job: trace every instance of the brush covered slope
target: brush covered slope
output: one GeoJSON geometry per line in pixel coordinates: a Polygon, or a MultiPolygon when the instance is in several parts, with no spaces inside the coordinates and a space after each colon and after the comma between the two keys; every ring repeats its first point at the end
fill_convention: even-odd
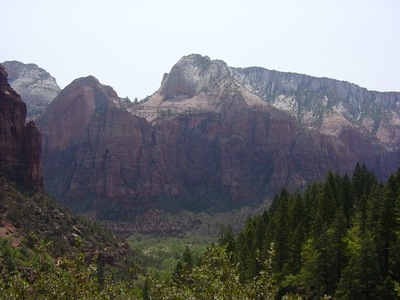
{"type": "MultiPolygon", "coordinates": [[[[399,109],[400,93],[386,93],[372,92],[352,84],[331,79],[268,70],[260,68],[230,68],[225,62],[198,55],[190,55],[183,58],[164,76],[159,90],[144,101],[133,103],[122,101],[111,87],[102,84],[92,76],[75,80],[60,93],[37,121],[43,135],[43,158],[44,178],[47,188],[63,202],[80,211],[89,211],[98,217],[131,220],[154,207],[164,210],[179,210],[182,202],[198,203],[205,210],[215,206],[225,210],[236,204],[248,204],[287,187],[290,191],[304,187],[310,182],[323,179],[330,169],[342,174],[351,172],[358,161],[362,162],[380,178],[384,179],[400,165],[398,144],[399,138],[399,109]]],[[[154,218],[148,221],[158,223],[154,218]]]]}

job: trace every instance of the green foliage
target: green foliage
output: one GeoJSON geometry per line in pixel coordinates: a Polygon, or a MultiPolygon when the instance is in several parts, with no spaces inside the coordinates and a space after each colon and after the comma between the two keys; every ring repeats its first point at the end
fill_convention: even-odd
{"type": "MultiPolygon", "coordinates": [[[[44,269],[42,264],[31,269],[30,276],[25,276],[19,272],[15,274],[3,276],[0,277],[0,299],[138,299],[139,293],[137,289],[133,289],[124,284],[115,282],[109,277],[102,286],[97,280],[97,269],[96,264],[87,262],[84,257],[84,253],[77,253],[69,258],[65,257],[61,259],[59,267],[49,265],[44,269]]],[[[43,251],[42,255],[46,255],[43,251]]]]}
{"type": "Polygon", "coordinates": [[[198,237],[165,239],[136,235],[129,238],[133,252],[126,251],[123,260],[103,250],[119,251],[122,241],[101,225],[75,215],[46,195],[23,195],[12,184],[3,184],[0,193],[2,199],[0,206],[2,224],[11,224],[6,237],[0,240],[0,299],[242,299],[329,299],[329,294],[336,299],[398,299],[400,295],[400,170],[385,183],[377,182],[375,175],[369,172],[364,165],[357,164],[352,178],[329,172],[325,182],[310,184],[303,193],[296,192],[292,195],[285,189],[275,197],[269,209],[260,215],[248,217],[241,232],[236,236],[231,226],[221,226],[218,246],[207,246],[210,241],[198,237]],[[144,267],[150,267],[146,277],[140,275],[144,267]],[[113,258],[114,266],[106,265],[105,260],[113,258]],[[35,228],[35,233],[27,234],[35,228]]]}
{"type": "MultiPolygon", "coordinates": [[[[127,238],[128,243],[136,255],[136,264],[140,266],[144,270],[151,269],[152,276],[158,279],[169,281],[177,264],[181,259],[186,247],[189,247],[194,264],[198,262],[200,255],[204,252],[211,241],[211,238],[196,236],[186,237],[182,238],[174,237],[165,238],[164,237],[136,234],[127,238]]],[[[144,278],[141,284],[144,284],[144,278]]]]}
{"type": "Polygon", "coordinates": [[[369,172],[364,165],[357,164],[352,178],[329,172],[324,182],[310,184],[303,194],[297,192],[292,195],[286,190],[275,196],[269,209],[260,216],[255,216],[247,220],[242,231],[237,235],[234,256],[238,265],[238,272],[241,284],[247,284],[264,269],[258,262],[271,259],[271,267],[278,286],[277,297],[293,298],[299,295],[308,299],[318,299],[331,295],[338,299],[395,299],[400,281],[400,214],[400,171],[390,177],[386,184],[377,182],[375,175],[369,172]],[[272,259],[265,250],[269,243],[274,243],[274,255],[272,259]]]}
{"type": "Polygon", "coordinates": [[[200,264],[192,269],[186,276],[186,282],[178,284],[174,281],[169,284],[165,282],[159,282],[150,276],[148,277],[149,287],[146,296],[149,299],[245,299],[273,299],[276,293],[276,289],[273,277],[270,272],[270,261],[263,263],[264,269],[251,282],[244,284],[241,283],[239,277],[239,271],[236,265],[231,262],[229,255],[224,247],[210,246],[203,255],[200,264]]]}
{"type": "Polygon", "coordinates": [[[9,276],[20,276],[31,284],[32,278],[36,278],[38,271],[49,270],[60,262],[62,258],[77,252],[77,247],[84,255],[86,261],[91,261],[94,256],[98,257],[97,264],[99,271],[94,279],[101,283],[109,277],[116,281],[121,281],[134,278],[139,271],[136,265],[140,255],[128,247],[124,240],[114,235],[110,229],[99,223],[73,213],[67,208],[61,205],[51,196],[44,194],[29,194],[17,189],[15,184],[0,177],[0,191],[1,197],[0,214],[2,221],[0,225],[0,275],[9,276]]]}

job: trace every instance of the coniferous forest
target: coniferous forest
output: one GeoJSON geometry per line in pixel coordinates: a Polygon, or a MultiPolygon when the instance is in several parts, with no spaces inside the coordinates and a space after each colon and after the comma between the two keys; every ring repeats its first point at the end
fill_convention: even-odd
{"type": "MultiPolygon", "coordinates": [[[[144,272],[140,266],[129,271],[125,269],[115,270],[113,275],[105,274],[103,265],[96,262],[96,256],[89,261],[79,251],[79,247],[72,251],[65,252],[57,266],[50,262],[53,250],[49,250],[45,240],[26,241],[22,250],[14,250],[6,240],[2,241],[0,249],[1,254],[0,299],[35,299],[39,298],[58,299],[330,299],[398,299],[400,295],[400,248],[399,244],[400,224],[399,216],[400,202],[400,170],[390,176],[386,183],[379,182],[374,174],[368,171],[364,165],[357,164],[352,176],[329,172],[324,182],[314,182],[301,192],[290,193],[285,189],[275,196],[268,210],[259,215],[248,217],[241,231],[237,235],[230,225],[223,226],[218,241],[209,245],[206,251],[199,256],[195,256],[187,245],[173,271],[170,280],[161,280],[149,272],[144,272]],[[145,279],[141,284],[136,283],[141,271],[145,279]],[[27,264],[26,257],[30,257],[34,263],[27,264]],[[126,276],[116,276],[121,271],[126,276]]],[[[16,216],[11,213],[4,215],[3,222],[16,216]]],[[[140,256],[135,257],[139,264],[140,256]]]]}
{"type": "Polygon", "coordinates": [[[261,215],[249,217],[244,225],[244,229],[236,236],[230,225],[223,227],[218,244],[224,248],[224,258],[210,261],[208,256],[213,251],[218,251],[211,247],[204,255],[208,265],[216,264],[216,270],[210,270],[210,276],[215,278],[215,282],[203,282],[198,268],[205,268],[202,264],[196,268],[186,254],[176,268],[172,284],[164,288],[192,291],[187,295],[194,295],[192,299],[202,299],[201,286],[211,286],[226,283],[231,280],[242,286],[241,292],[251,299],[319,299],[330,296],[334,299],[398,299],[400,295],[400,247],[398,238],[400,233],[399,213],[400,203],[400,171],[390,176],[386,184],[378,182],[374,174],[368,171],[364,165],[357,164],[352,177],[329,172],[324,182],[310,184],[303,193],[297,192],[291,194],[285,189],[275,196],[268,210],[261,215]]]}

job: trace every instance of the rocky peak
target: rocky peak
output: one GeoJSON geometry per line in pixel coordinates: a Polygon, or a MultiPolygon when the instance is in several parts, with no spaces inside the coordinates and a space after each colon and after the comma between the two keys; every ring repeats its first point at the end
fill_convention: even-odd
{"type": "Polygon", "coordinates": [[[169,74],[165,75],[160,88],[144,106],[146,108],[135,114],[145,117],[150,121],[157,119],[158,112],[179,113],[196,111],[209,112],[218,112],[223,107],[224,99],[243,98],[249,107],[265,107],[269,105],[291,114],[296,120],[300,127],[316,130],[321,133],[338,137],[345,128],[350,127],[365,133],[380,140],[386,148],[397,149],[400,144],[400,92],[381,92],[369,91],[354,84],[329,78],[318,78],[306,75],[276,71],[258,67],[240,68],[228,67],[225,62],[196,54],[192,54],[181,59],[174,65],[169,74]]]}
{"type": "Polygon", "coordinates": [[[45,70],[39,67],[35,64],[25,64],[18,61],[5,61],[3,64],[8,74],[8,81],[11,86],[21,97],[27,106],[27,111],[28,119],[35,119],[42,113],[44,109],[57,95],[60,91],[60,89],[54,77],[53,77],[45,70]]]}
{"type": "Polygon", "coordinates": [[[37,120],[38,125],[42,128],[43,136],[43,148],[45,153],[51,153],[61,151],[67,147],[72,139],[76,138],[90,121],[97,108],[108,105],[119,105],[121,102],[116,92],[109,86],[103,85],[93,76],[89,76],[77,79],[60,92],[60,93],[46,109],[46,113],[37,120]]]}
{"type": "Polygon", "coordinates": [[[237,83],[231,75],[230,69],[225,62],[218,60],[211,60],[210,57],[193,54],[182,58],[172,67],[171,72],[164,75],[163,80],[159,89],[148,101],[141,106],[141,109],[131,109],[132,113],[140,117],[144,117],[151,122],[155,121],[158,122],[165,120],[165,116],[175,116],[181,113],[187,114],[200,113],[220,113],[226,105],[232,105],[232,101],[239,106],[251,107],[258,106],[264,107],[268,104],[256,95],[249,92],[237,83]]]}
{"type": "Polygon", "coordinates": [[[162,83],[159,94],[164,97],[164,101],[178,101],[191,98],[200,92],[205,92],[214,86],[220,80],[229,76],[229,69],[225,62],[212,60],[209,57],[196,54],[191,54],[193,55],[186,56],[180,59],[173,67],[162,83]]]}
{"type": "Polygon", "coordinates": [[[36,191],[43,191],[43,185],[41,163],[41,135],[39,130],[33,122],[29,122],[25,127],[26,113],[26,106],[17,93],[12,89],[7,80],[7,73],[4,67],[0,64],[0,171],[2,175],[29,189],[36,191]]]}

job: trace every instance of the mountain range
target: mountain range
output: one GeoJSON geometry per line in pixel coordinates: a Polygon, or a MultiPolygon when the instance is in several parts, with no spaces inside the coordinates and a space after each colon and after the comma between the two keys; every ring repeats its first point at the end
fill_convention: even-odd
{"type": "MultiPolygon", "coordinates": [[[[134,221],[138,216],[142,217],[155,209],[174,213],[183,209],[202,211],[218,211],[238,206],[258,203],[285,188],[294,191],[315,180],[322,180],[329,170],[350,174],[357,162],[363,163],[381,179],[386,180],[400,165],[399,145],[400,137],[400,93],[369,91],[354,84],[337,80],[275,71],[257,67],[243,68],[230,68],[225,62],[196,54],[182,57],[163,78],[160,88],[151,96],[138,103],[133,103],[120,98],[112,87],[102,84],[93,76],[76,79],[59,93],[36,121],[42,133],[43,161],[43,175],[46,188],[62,202],[77,210],[105,219],[134,221]]],[[[150,220],[160,223],[154,215],[150,220]]]]}

